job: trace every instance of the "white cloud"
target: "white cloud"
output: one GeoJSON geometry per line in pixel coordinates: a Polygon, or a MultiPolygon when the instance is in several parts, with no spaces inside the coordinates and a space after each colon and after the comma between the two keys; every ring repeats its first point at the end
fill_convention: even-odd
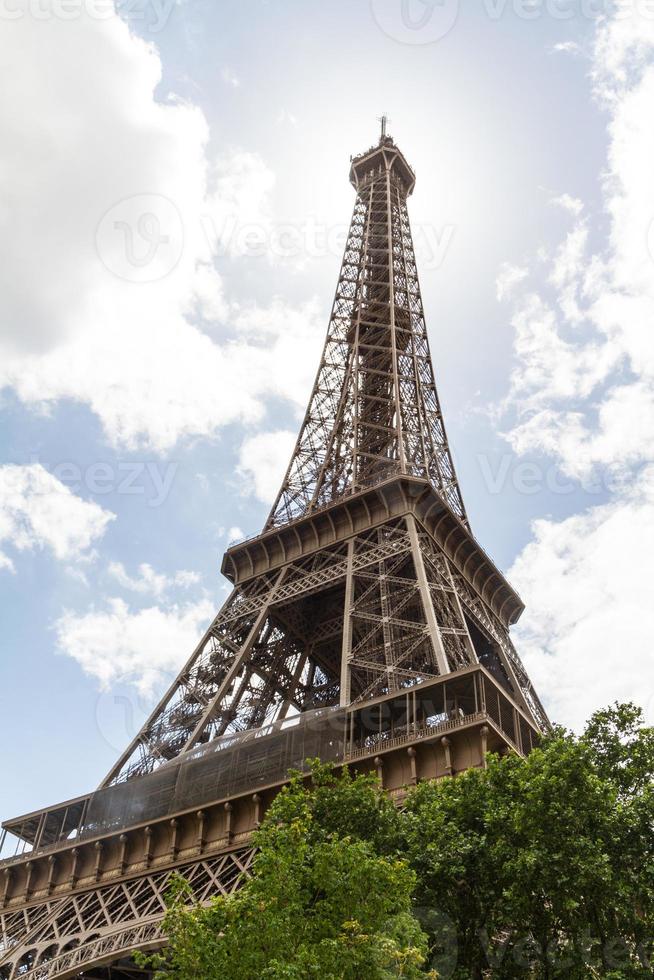
{"type": "Polygon", "coordinates": [[[232,321],[237,336],[230,346],[236,363],[242,364],[242,372],[247,379],[243,383],[288,402],[294,406],[299,416],[305,409],[315,376],[325,329],[319,304],[314,300],[294,308],[277,299],[267,307],[252,305],[234,310],[232,321]]]}
{"type": "Polygon", "coordinates": [[[553,45],[552,51],[559,53],[567,53],[576,54],[581,50],[578,42],[570,41],[559,42],[553,45]]]}
{"type": "Polygon", "coordinates": [[[541,520],[534,524],[534,538],[517,559],[509,574],[527,602],[527,610],[516,634],[530,672],[555,721],[579,727],[592,711],[620,698],[643,704],[654,722],[654,668],[650,650],[654,616],[650,586],[654,577],[654,252],[651,223],[654,212],[654,129],[654,22],[624,9],[598,24],[592,71],[594,93],[608,112],[608,156],[603,191],[609,227],[604,243],[593,229],[593,216],[582,217],[583,203],[565,194],[554,202],[570,214],[573,227],[551,256],[540,254],[533,273],[542,275],[538,289],[520,283],[513,295],[516,362],[507,406],[515,413],[508,437],[517,453],[539,452],[553,457],[564,472],[580,480],[597,479],[604,470],[612,475],[607,502],[561,521],[541,520]]]}
{"type": "MultiPolygon", "coordinates": [[[[3,197],[4,244],[1,267],[3,339],[8,349],[35,349],[73,336],[103,317],[103,302],[110,303],[108,319],[119,311],[131,315],[155,301],[157,315],[169,305],[177,312],[191,293],[196,265],[209,257],[196,229],[188,227],[181,260],[173,274],[160,281],[156,288],[136,289],[111,275],[93,246],[96,230],[107,210],[134,195],[160,195],[186,216],[197,215],[202,205],[205,185],[204,149],[208,135],[202,112],[187,104],[154,102],[153,93],[161,78],[161,66],[155,49],[130,34],[127,25],[117,17],[101,21],[82,13],[74,19],[24,17],[4,22],[0,43],[3,69],[13,79],[17,99],[0,102],[0,120],[5,134],[0,159],[3,171],[10,169],[14,176],[3,197]],[[38,84],[46,72],[51,84],[38,84]],[[76,64],[79,74],[65,69],[71,64],[76,64]]],[[[115,228],[115,242],[106,242],[107,250],[118,249],[128,238],[115,228]]]]}
{"type": "Polygon", "coordinates": [[[210,171],[211,192],[203,220],[205,233],[217,254],[242,255],[265,255],[272,240],[272,224],[269,202],[269,196],[275,182],[275,176],[259,155],[241,150],[232,150],[226,152],[214,161],[210,171]]]}
{"type": "MultiPolygon", "coordinates": [[[[114,515],[92,502],[83,501],[39,464],[25,466],[11,465],[0,466],[0,543],[10,546],[19,551],[48,548],[61,561],[93,556],[90,550],[94,542],[102,537],[114,515]]],[[[13,560],[6,554],[0,551],[0,568],[13,569],[13,560]]]]}
{"type": "Polygon", "coordinates": [[[627,495],[560,522],[541,520],[534,525],[534,539],[523,551],[508,574],[527,604],[524,622],[513,633],[530,676],[554,720],[579,729],[592,712],[617,700],[634,700],[647,710],[650,723],[654,723],[654,659],[651,654],[651,640],[654,630],[654,609],[651,584],[654,571],[654,467],[650,467],[627,495]]]}
{"type": "Polygon", "coordinates": [[[652,408],[654,401],[654,238],[649,231],[654,213],[654,186],[650,178],[654,159],[654,133],[650,123],[654,107],[654,23],[623,12],[619,17],[605,21],[598,29],[592,76],[596,94],[609,110],[609,147],[605,183],[605,209],[611,220],[605,249],[590,248],[588,218],[581,218],[581,203],[565,194],[557,200],[572,216],[573,226],[550,261],[548,279],[554,295],[542,288],[537,294],[524,289],[518,298],[513,319],[517,356],[510,401],[519,415],[510,436],[517,451],[544,450],[556,456],[563,470],[575,476],[589,474],[595,467],[618,463],[629,468],[651,459],[652,408]]]}
{"type": "Polygon", "coordinates": [[[98,680],[103,690],[118,682],[133,683],[143,695],[151,695],[154,690],[159,689],[171,674],[176,674],[192,652],[215,612],[209,599],[184,606],[173,605],[169,608],[151,607],[132,612],[122,599],[111,598],[103,610],[92,610],[82,615],[67,611],[55,623],[58,651],[74,659],[88,675],[98,680]]]}
{"type": "Polygon", "coordinates": [[[568,475],[578,480],[586,482],[600,481],[606,483],[628,481],[636,467],[651,458],[651,447],[654,442],[654,395],[650,385],[639,381],[614,387],[597,405],[587,406],[585,410],[565,411],[543,408],[510,432],[510,439],[517,454],[526,454],[535,450],[557,458],[568,475]]]}
{"type": "Polygon", "coordinates": [[[307,367],[298,380],[291,375],[307,351],[314,365],[318,354],[315,304],[294,311],[278,303],[269,310],[235,308],[227,302],[214,262],[217,253],[241,254],[244,248],[239,229],[251,224],[265,231],[270,219],[267,202],[273,176],[258,156],[235,150],[208,158],[208,126],[200,109],[179,100],[156,101],[154,94],[162,78],[157,48],[133,36],[120,18],[94,19],[82,11],[75,19],[25,17],[5,22],[0,37],[0,64],[12,83],[13,98],[0,100],[0,171],[14,174],[4,191],[0,219],[5,230],[0,247],[0,387],[12,388],[22,402],[41,411],[64,398],[87,406],[100,420],[108,439],[116,445],[164,451],[186,436],[213,436],[218,428],[233,422],[253,424],[262,419],[270,395],[294,401],[307,392],[307,367]],[[248,319],[267,319],[267,332],[248,328],[248,319]],[[229,236],[225,221],[236,216],[236,233],[229,236]],[[211,337],[198,326],[211,324],[211,337]]]}
{"type": "Polygon", "coordinates": [[[528,269],[518,267],[509,263],[504,263],[497,277],[496,284],[496,294],[499,301],[509,298],[515,287],[526,279],[528,275],[528,269]]]}
{"type": "Polygon", "coordinates": [[[239,457],[239,472],[247,482],[246,489],[253,493],[259,500],[267,504],[273,503],[279,490],[296,441],[297,434],[286,430],[259,433],[246,439],[241,446],[239,457]]]}
{"type": "Polygon", "coordinates": [[[567,193],[565,193],[551,199],[550,204],[554,206],[559,207],[576,217],[580,215],[583,209],[583,202],[579,199],[574,197],[567,193]]]}
{"type": "Polygon", "coordinates": [[[514,348],[519,362],[513,373],[510,400],[518,405],[522,413],[550,405],[554,402],[573,401],[590,396],[598,383],[604,379],[612,366],[618,361],[621,352],[612,345],[598,340],[580,343],[573,330],[565,332],[560,327],[558,311],[538,294],[534,292],[522,296],[512,321],[515,333],[514,348]]]}
{"type": "Polygon", "coordinates": [[[201,582],[199,574],[191,571],[181,570],[169,576],[156,572],[152,566],[146,563],[139,564],[138,577],[130,576],[121,562],[111,562],[108,567],[109,575],[124,588],[133,592],[160,597],[173,587],[188,588],[201,582]]]}
{"type": "Polygon", "coordinates": [[[240,80],[231,69],[227,66],[222,68],[221,74],[222,80],[228,85],[234,88],[240,87],[240,80]]]}

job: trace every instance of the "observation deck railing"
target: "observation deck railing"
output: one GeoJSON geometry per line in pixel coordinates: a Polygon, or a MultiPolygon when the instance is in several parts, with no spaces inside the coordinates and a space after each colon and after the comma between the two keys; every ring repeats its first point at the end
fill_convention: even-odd
{"type": "Polygon", "coordinates": [[[307,771],[307,759],[316,758],[336,764],[345,764],[407,744],[439,736],[463,727],[484,723],[492,725],[508,746],[525,755],[538,739],[538,731],[494,677],[479,664],[370,701],[348,706],[317,709],[258,729],[229,735],[193,749],[149,774],[98,790],[90,795],[3,823],[5,848],[10,839],[24,850],[10,855],[0,853],[0,867],[17,860],[43,854],[114,833],[282,783],[288,778],[289,770],[307,771]],[[36,827],[58,826],[57,821],[66,829],[47,841],[36,827]],[[71,829],[64,821],[71,811],[80,816],[77,825],[71,829]]]}

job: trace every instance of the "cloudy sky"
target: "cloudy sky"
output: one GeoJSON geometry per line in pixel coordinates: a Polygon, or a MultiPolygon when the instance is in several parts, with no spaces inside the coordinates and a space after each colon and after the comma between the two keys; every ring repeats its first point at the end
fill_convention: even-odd
{"type": "Polygon", "coordinates": [[[1,815],[7,817],[96,787],[172,673],[183,663],[227,591],[218,564],[228,541],[261,529],[309,393],[325,330],[354,195],[347,178],[349,156],[374,142],[381,112],[418,175],[411,211],[436,373],[466,504],[479,541],[506,572],[528,605],[515,640],[553,720],[578,728],[591,711],[616,699],[635,699],[653,716],[654,442],[654,7],[644,0],[469,0],[349,0],[122,0],[0,0],[0,567],[3,642],[0,661],[1,815]]]}

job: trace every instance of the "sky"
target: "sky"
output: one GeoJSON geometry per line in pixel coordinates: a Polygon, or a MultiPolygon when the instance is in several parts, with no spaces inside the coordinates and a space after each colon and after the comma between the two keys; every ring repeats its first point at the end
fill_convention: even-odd
{"type": "Polygon", "coordinates": [[[0,644],[0,814],[4,819],[90,791],[98,785],[198,640],[229,591],[218,567],[228,542],[260,531],[275,495],[310,392],[329,315],[354,194],[348,181],[349,157],[376,142],[381,113],[418,176],[410,212],[437,382],[460,482],[474,533],[526,602],[513,638],[552,720],[578,730],[591,712],[616,700],[635,700],[654,722],[654,461],[654,123],[654,4],[642,0],[330,0],[26,0],[0,0],[0,644]]]}

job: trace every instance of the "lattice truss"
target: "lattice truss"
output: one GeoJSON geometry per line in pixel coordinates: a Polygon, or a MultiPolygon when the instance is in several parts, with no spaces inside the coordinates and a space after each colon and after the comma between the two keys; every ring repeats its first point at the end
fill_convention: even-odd
{"type": "Polygon", "coordinates": [[[375,697],[482,660],[523,702],[537,720],[544,716],[504,627],[456,570],[427,533],[419,529],[413,517],[407,516],[374,528],[284,567],[274,574],[265,574],[234,590],[180,676],[106,781],[119,781],[147,773],[195,745],[266,724],[302,711],[375,697]]]}
{"type": "MultiPolygon", "coordinates": [[[[81,973],[86,965],[120,957],[162,939],[160,925],[165,909],[165,896],[170,886],[173,869],[167,869],[144,874],[134,879],[101,886],[14,912],[0,912],[0,980],[51,980],[61,975],[68,975],[77,967],[81,973]]],[[[214,896],[231,894],[250,872],[254,851],[248,846],[232,852],[194,861],[177,869],[190,882],[196,901],[203,902],[214,896]]]]}
{"type": "Polygon", "coordinates": [[[481,662],[495,674],[502,683],[506,678],[512,690],[518,693],[523,705],[532,716],[541,730],[546,732],[550,727],[550,721],[506,629],[495,615],[481,599],[470,584],[449,562],[453,582],[463,606],[469,613],[486,638],[497,644],[501,651],[499,677],[498,666],[493,657],[486,659],[480,657],[481,662]]]}
{"type": "Polygon", "coordinates": [[[433,373],[408,214],[405,186],[390,167],[377,170],[358,191],[322,358],[310,402],[283,485],[266,526],[283,525],[350,492],[378,483],[395,472],[428,478],[456,515],[467,523],[466,515],[447,441],[433,373]]]}
{"type": "MultiPolygon", "coordinates": [[[[404,520],[395,524],[385,525],[373,532],[380,542],[393,538],[398,545],[393,555],[371,567],[358,568],[355,560],[352,577],[352,599],[349,610],[352,641],[349,655],[350,679],[352,701],[382,695],[472,663],[476,659],[468,637],[461,609],[444,561],[416,553],[413,537],[404,520]]],[[[352,551],[356,559],[360,545],[356,540],[352,551]]]]}

